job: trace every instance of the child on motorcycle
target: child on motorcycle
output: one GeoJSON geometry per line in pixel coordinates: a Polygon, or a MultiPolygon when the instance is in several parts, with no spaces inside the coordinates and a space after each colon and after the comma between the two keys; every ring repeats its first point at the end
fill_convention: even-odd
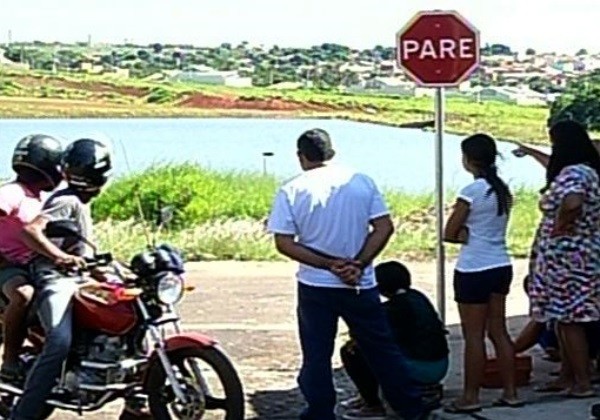
{"type": "Polygon", "coordinates": [[[39,215],[43,205],[41,193],[51,191],[60,183],[62,176],[59,166],[62,155],[62,144],[53,137],[41,134],[28,135],[19,141],[13,153],[12,167],[17,176],[15,180],[0,186],[0,286],[3,303],[7,303],[3,315],[3,328],[4,348],[0,379],[6,382],[18,380],[21,375],[18,353],[25,339],[23,322],[34,291],[29,281],[27,265],[33,254],[22,239],[21,233],[23,226],[39,215]]]}
{"type": "Polygon", "coordinates": [[[111,161],[108,149],[103,145],[93,140],[85,139],[76,141],[68,146],[63,155],[62,162],[63,174],[68,184],[67,188],[57,191],[46,201],[41,214],[24,227],[23,236],[27,244],[36,254],[31,264],[32,280],[38,294],[38,314],[46,334],[44,347],[27,379],[23,394],[12,411],[11,418],[18,419],[32,419],[39,418],[46,399],[50,394],[60,373],[62,363],[66,358],[70,349],[72,329],[70,307],[72,294],[77,290],[76,279],[64,274],[61,268],[84,267],[85,263],[83,257],[86,253],[86,245],[80,241],[60,240],[50,240],[44,234],[44,229],[49,221],[68,219],[74,221],[83,237],[91,237],[92,225],[88,203],[99,194],[107,179],[107,175],[111,168],[111,161]]]}
{"type": "MultiPolygon", "coordinates": [[[[55,192],[46,202],[40,215],[23,228],[25,241],[37,255],[32,262],[32,278],[37,294],[38,315],[45,330],[45,345],[29,374],[21,397],[11,413],[11,419],[37,419],[61,372],[62,364],[69,354],[72,336],[72,314],[71,298],[79,287],[78,278],[65,273],[65,269],[85,266],[84,256],[89,255],[89,247],[82,241],[67,239],[50,239],[43,233],[48,222],[67,219],[75,222],[82,237],[91,240],[93,227],[89,204],[101,191],[108,179],[112,166],[110,149],[98,140],[87,139],[78,139],[66,148],[61,163],[64,177],[68,185],[65,189],[55,192]]],[[[132,398],[126,401],[126,406],[120,418],[150,418],[136,399],[132,398]]]]}

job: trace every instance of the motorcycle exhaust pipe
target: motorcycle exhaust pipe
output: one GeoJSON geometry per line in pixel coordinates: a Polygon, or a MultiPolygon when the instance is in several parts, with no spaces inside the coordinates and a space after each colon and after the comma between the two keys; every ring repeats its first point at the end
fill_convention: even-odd
{"type": "MultiPolygon", "coordinates": [[[[110,400],[115,394],[112,390],[103,395],[97,403],[90,405],[82,407],[79,405],[71,404],[51,399],[46,401],[46,403],[53,406],[58,408],[72,411],[76,411],[80,410],[85,411],[92,411],[96,410],[100,408],[110,400]]],[[[6,383],[0,383],[0,390],[11,394],[21,396],[23,392],[21,389],[6,383]]]]}
{"type": "Polygon", "coordinates": [[[23,392],[22,389],[16,387],[12,385],[5,383],[0,383],[0,391],[2,391],[15,395],[22,395],[23,392]]]}

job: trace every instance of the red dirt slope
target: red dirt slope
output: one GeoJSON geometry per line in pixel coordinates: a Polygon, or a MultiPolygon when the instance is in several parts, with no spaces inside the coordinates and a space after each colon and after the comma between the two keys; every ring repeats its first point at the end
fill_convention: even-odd
{"type": "Polygon", "coordinates": [[[315,111],[329,111],[334,108],[322,105],[303,103],[275,98],[244,98],[228,96],[215,96],[198,93],[189,96],[181,101],[178,105],[182,106],[199,108],[222,109],[238,109],[253,110],[276,111],[304,111],[308,110],[315,111]]]}

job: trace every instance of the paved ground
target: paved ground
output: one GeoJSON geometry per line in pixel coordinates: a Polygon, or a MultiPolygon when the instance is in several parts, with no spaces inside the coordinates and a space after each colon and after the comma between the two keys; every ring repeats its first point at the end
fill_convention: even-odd
{"type": "MultiPolygon", "coordinates": [[[[183,318],[187,328],[211,334],[218,338],[233,360],[244,383],[247,400],[247,419],[295,419],[302,408],[302,399],[295,381],[299,360],[294,313],[295,284],[293,278],[295,266],[290,263],[208,262],[189,264],[188,281],[197,288],[185,298],[182,307],[183,318]]],[[[523,409],[488,408],[473,418],[481,419],[587,419],[591,401],[574,401],[555,396],[541,397],[532,393],[530,387],[522,389],[522,395],[531,403],[523,409]]],[[[460,387],[460,367],[462,362],[460,333],[457,327],[458,315],[448,286],[447,322],[451,330],[452,366],[445,383],[445,394],[449,399],[458,394],[460,387]]],[[[507,306],[512,330],[517,332],[526,317],[527,303],[520,282],[525,270],[525,261],[516,261],[516,280],[507,306]]],[[[409,267],[413,273],[413,284],[433,298],[435,287],[435,266],[431,263],[410,263],[409,267]]],[[[535,369],[532,385],[545,381],[556,366],[541,360],[539,352],[534,351],[535,369]]],[[[336,384],[341,398],[351,395],[352,387],[341,369],[337,353],[334,362],[336,369],[336,384]]],[[[120,407],[116,403],[104,412],[85,415],[90,419],[115,419],[120,407]]],[[[486,389],[481,396],[488,406],[499,391],[486,389]]],[[[75,417],[63,412],[57,412],[52,419],[66,419],[75,417]]],[[[434,413],[434,418],[471,418],[434,413]]],[[[342,344],[345,327],[341,324],[338,345],[342,344]]]]}

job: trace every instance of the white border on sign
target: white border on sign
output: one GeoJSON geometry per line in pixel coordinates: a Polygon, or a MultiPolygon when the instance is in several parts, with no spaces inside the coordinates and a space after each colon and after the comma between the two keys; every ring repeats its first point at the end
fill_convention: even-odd
{"type": "Polygon", "coordinates": [[[480,66],[480,34],[478,29],[459,13],[454,10],[433,10],[431,11],[421,11],[415,14],[396,34],[396,62],[399,68],[405,71],[413,80],[415,82],[422,87],[455,87],[459,85],[471,76],[474,71],[480,66]],[[413,73],[402,64],[402,60],[400,58],[400,41],[401,35],[405,33],[418,19],[426,15],[452,15],[473,31],[476,43],[476,55],[474,64],[464,72],[463,76],[453,83],[428,83],[421,80],[413,73]]]}

